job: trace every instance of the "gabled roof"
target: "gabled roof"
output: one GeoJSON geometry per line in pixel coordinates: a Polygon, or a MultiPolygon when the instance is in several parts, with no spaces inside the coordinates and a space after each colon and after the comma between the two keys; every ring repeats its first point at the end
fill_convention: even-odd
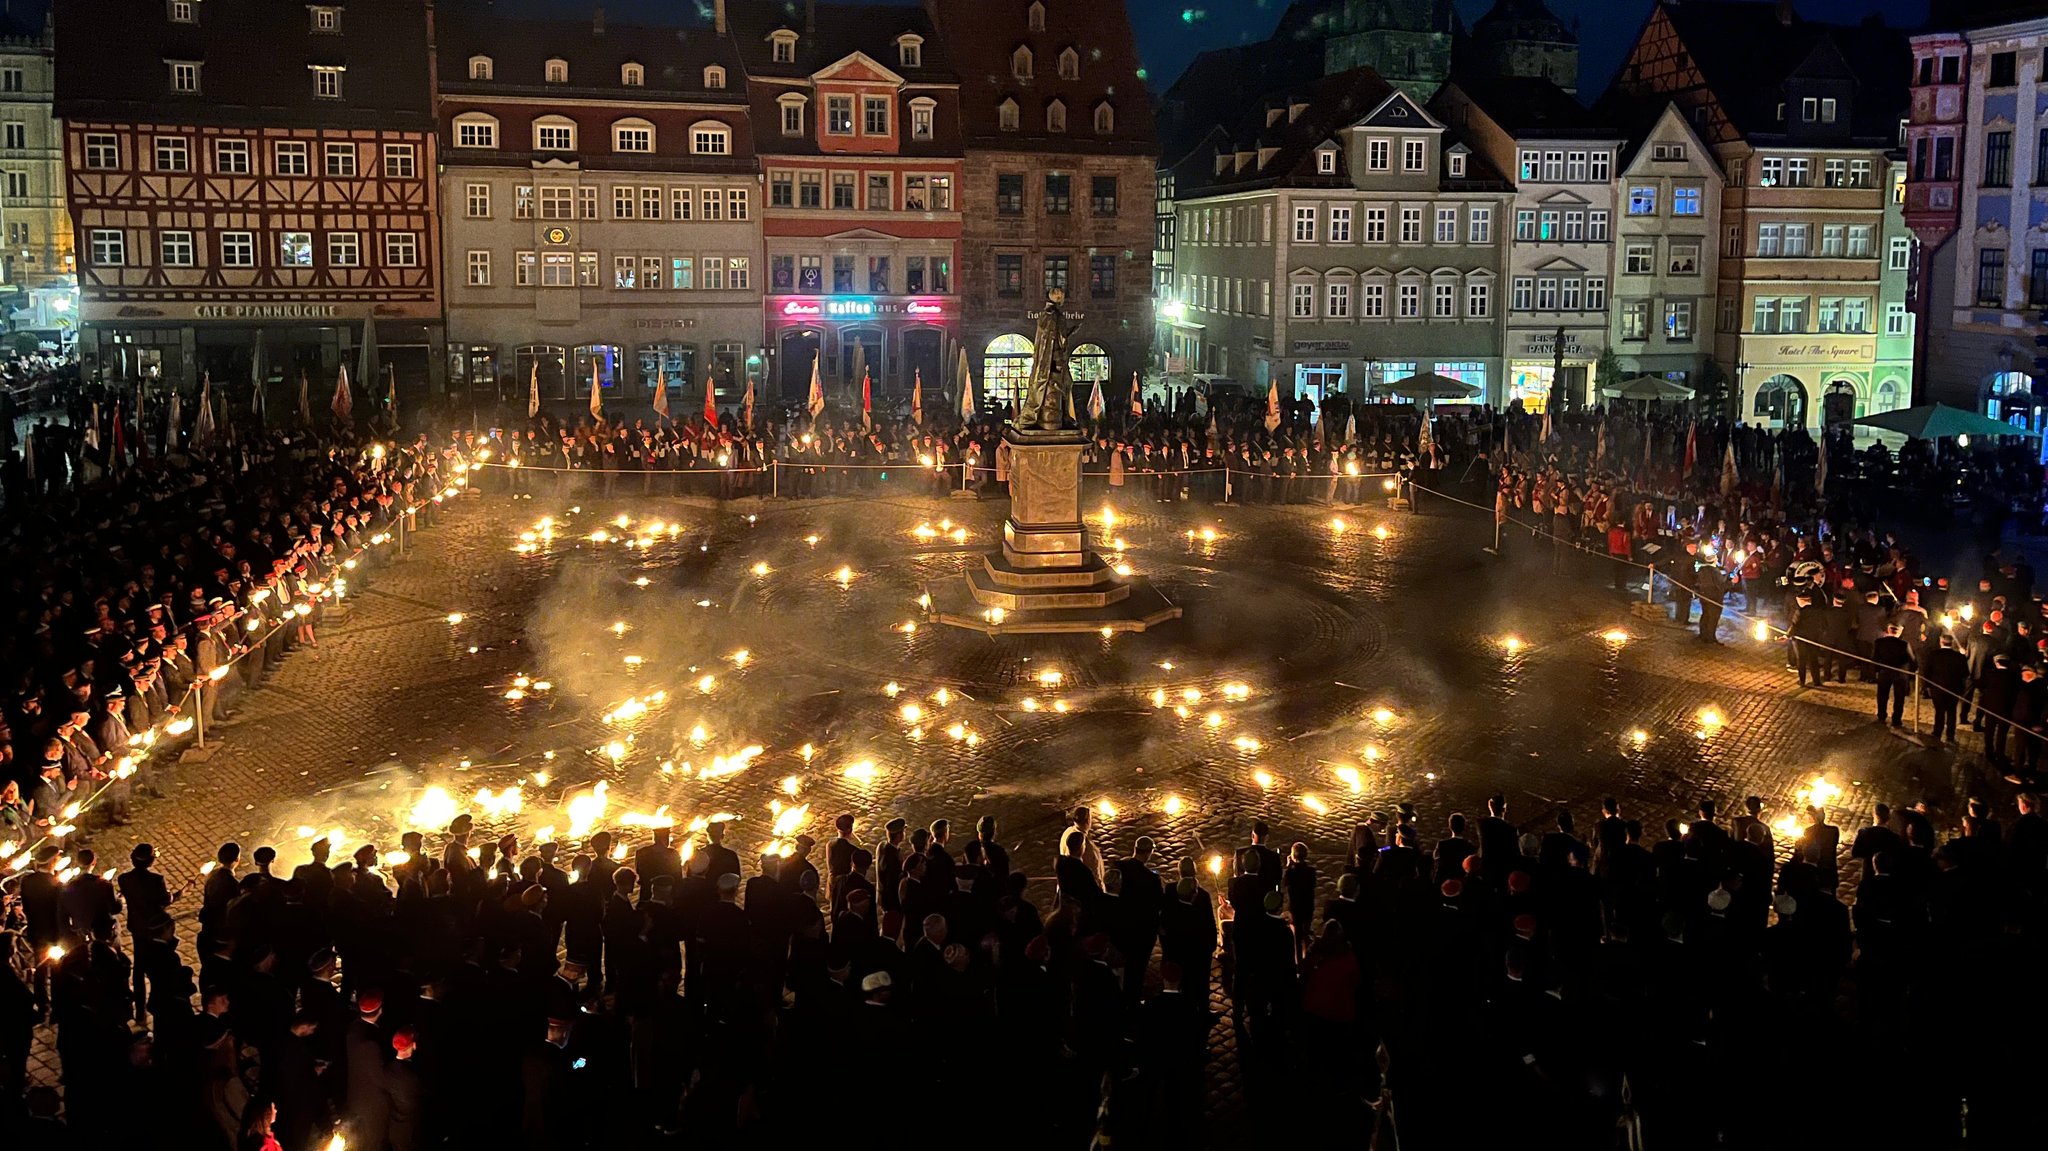
{"type": "Polygon", "coordinates": [[[1601,139],[1618,138],[1616,127],[1551,81],[1540,77],[1489,76],[1460,73],[1452,77],[1452,82],[1500,128],[1517,139],[1601,139]]]}
{"type": "Polygon", "coordinates": [[[436,52],[441,90],[464,95],[510,94],[596,96],[624,102],[657,102],[681,99],[742,103],[746,94],[739,56],[729,38],[716,34],[709,22],[696,19],[689,8],[678,13],[676,25],[604,24],[601,28],[591,20],[530,20],[510,18],[471,6],[443,5],[436,21],[436,52]],[[492,59],[492,80],[469,80],[469,60],[479,55],[492,59]],[[568,64],[568,83],[551,85],[545,81],[545,64],[555,58],[568,64]],[[713,64],[727,69],[724,90],[706,90],[703,71],[713,64]],[[635,88],[622,83],[622,66],[631,63],[643,67],[644,84],[635,88]]]}
{"type": "Polygon", "coordinates": [[[1038,0],[1045,8],[1044,30],[1031,30],[1026,0],[928,0],[960,78],[960,120],[969,145],[999,150],[1096,153],[1157,156],[1152,103],[1141,76],[1140,58],[1123,0],[1038,0]],[[1066,132],[1048,132],[1043,115],[1024,114],[1015,130],[1001,129],[997,110],[1005,98],[1015,98],[1022,109],[1041,109],[1054,98],[1065,102],[1070,126],[1066,132]],[[1028,47],[1034,56],[1034,75],[1026,82],[1012,76],[1012,56],[1018,47],[1028,47]],[[1063,79],[1058,72],[1059,56],[1070,47],[1079,57],[1078,79],[1063,79]],[[1113,113],[1113,130],[1107,134],[1094,131],[1095,109],[1106,102],[1113,113]]]}
{"type": "Polygon", "coordinates": [[[1910,57],[1905,33],[1874,22],[1843,26],[1809,21],[1794,15],[1784,23],[1775,4],[1735,0],[1686,0],[1682,3],[1661,2],[1651,16],[1667,18],[1732,124],[1744,135],[1776,136],[1784,130],[1775,113],[1787,79],[1834,79],[1840,67],[1856,85],[1851,131],[1858,140],[1891,142],[1907,103],[1910,57]]]}
{"type": "Polygon", "coordinates": [[[1396,129],[1436,129],[1444,126],[1428,113],[1415,100],[1396,90],[1354,123],[1368,127],[1396,129]]]}
{"type": "MultiPolygon", "coordinates": [[[[1669,115],[1686,143],[1696,154],[1711,158],[1712,152],[1683,111],[1671,99],[1658,97],[1634,98],[1623,94],[1617,89],[1611,89],[1595,107],[1598,114],[1615,122],[1619,136],[1625,142],[1616,161],[1615,171],[1619,173],[1627,170],[1643,147],[1657,131],[1664,116],[1669,115]]],[[[1719,168],[1710,160],[1708,167],[1719,168]]]]}
{"type": "Polygon", "coordinates": [[[910,85],[953,82],[954,75],[944,41],[937,34],[927,13],[921,7],[892,5],[814,4],[752,0],[728,0],[728,23],[750,77],[802,80],[857,51],[879,61],[898,61],[897,40],[906,33],[922,38],[918,68],[891,67],[910,85]],[[775,62],[770,36],[781,29],[798,34],[793,62],[775,62]]]}

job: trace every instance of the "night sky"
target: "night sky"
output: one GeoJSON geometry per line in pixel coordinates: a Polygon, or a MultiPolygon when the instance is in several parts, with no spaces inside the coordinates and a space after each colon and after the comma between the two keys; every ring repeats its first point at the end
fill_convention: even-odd
{"type": "MultiPolygon", "coordinates": [[[[1162,91],[1198,52],[1266,38],[1290,0],[1127,0],[1152,88],[1162,91]]],[[[1582,47],[1580,88],[1588,98],[1604,87],[1636,35],[1655,0],[1547,0],[1553,12],[1566,21],[1579,20],[1582,47]]],[[[1844,22],[1879,13],[1894,27],[1916,27],[1925,17],[1928,0],[1797,0],[1797,9],[1805,18],[1844,22]]],[[[605,0],[607,15],[620,20],[655,20],[686,5],[699,4],[708,10],[709,0],[605,0]]],[[[591,11],[591,0],[498,0],[503,11],[523,14],[576,15],[591,11]]],[[[1455,0],[1468,25],[1491,7],[1495,0],[1455,0]]],[[[1019,3],[1026,0],[988,0],[990,4],[1019,3]]],[[[762,0],[728,0],[732,4],[756,3],[762,0]]]]}

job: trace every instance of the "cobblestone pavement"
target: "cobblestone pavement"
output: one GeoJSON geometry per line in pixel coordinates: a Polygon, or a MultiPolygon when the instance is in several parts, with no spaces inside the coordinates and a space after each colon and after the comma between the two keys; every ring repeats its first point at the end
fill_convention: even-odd
{"type": "MultiPolygon", "coordinates": [[[[1329,882],[1339,870],[1351,826],[1369,812],[1412,801],[1428,833],[1498,790],[1531,828],[1565,804],[1588,822],[1605,794],[1652,828],[1713,796],[1729,807],[1756,793],[1777,817],[1818,773],[1843,788],[1832,821],[1853,829],[1870,800],[1942,799],[1960,785],[1954,756],[1876,727],[1869,688],[1796,689],[1778,648],[1727,632],[1719,649],[1631,613],[1629,602],[1588,579],[1553,577],[1548,554],[1489,556],[1490,522],[1440,503],[1422,516],[1375,507],[1219,507],[1141,502],[1133,492],[1090,499],[1090,530],[1187,609],[1184,620],[1140,637],[988,637],[921,623],[916,598],[926,582],[955,577],[998,539],[1005,504],[880,491],[833,499],[723,504],[574,493],[467,497],[353,596],[352,618],[281,662],[264,689],[247,696],[209,761],[156,770],[163,797],[138,804],[136,827],[97,833],[102,856],[123,857],[133,838],[156,843],[167,875],[189,877],[183,913],[196,913],[198,868],[224,839],[275,844],[286,869],[328,828],[391,848],[406,825],[437,832],[453,810],[416,805],[434,784],[491,829],[581,838],[570,800],[606,783],[604,821],[613,826],[663,806],[678,820],[732,812],[742,855],[780,833],[826,828],[841,810],[858,813],[863,838],[896,814],[916,824],[995,813],[1019,866],[1048,877],[1065,809],[1089,803],[1106,858],[1150,834],[1165,866],[1227,854],[1262,815],[1282,842],[1305,841],[1329,882]],[[490,818],[472,799],[518,785],[521,810],[490,818]]],[[[1217,1027],[1212,1103],[1233,1115],[1240,1087],[1228,1018],[1217,1027]]],[[[54,1079],[46,1042],[37,1074],[54,1079]]]]}

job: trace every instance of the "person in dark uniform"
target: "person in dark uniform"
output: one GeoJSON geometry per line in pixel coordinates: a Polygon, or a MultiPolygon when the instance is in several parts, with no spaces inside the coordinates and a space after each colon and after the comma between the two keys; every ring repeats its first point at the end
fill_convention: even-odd
{"type": "Polygon", "coordinates": [[[1901,634],[1902,630],[1897,623],[1886,625],[1885,634],[1873,644],[1871,660],[1877,671],[1877,711],[1879,722],[1885,721],[1888,707],[1891,727],[1901,727],[1904,703],[1911,687],[1911,673],[1915,666],[1911,650],[1901,634]]]}
{"type": "Polygon", "coordinates": [[[1714,562],[1704,562],[1698,566],[1696,574],[1696,589],[1701,604],[1698,637],[1701,642],[1716,644],[1720,642],[1717,635],[1728,585],[1725,576],[1714,562]]]}
{"type": "Polygon", "coordinates": [[[1958,711],[1967,690],[1969,675],[1967,657],[1955,647],[1954,636],[1944,631],[1938,636],[1937,645],[1928,655],[1923,674],[1930,691],[1934,713],[1933,739],[1955,744],[1958,711]]]}

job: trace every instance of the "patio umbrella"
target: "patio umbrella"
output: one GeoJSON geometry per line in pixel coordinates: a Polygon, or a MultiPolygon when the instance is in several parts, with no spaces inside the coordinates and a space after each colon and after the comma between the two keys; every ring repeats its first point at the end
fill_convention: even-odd
{"type": "Polygon", "coordinates": [[[1602,394],[1612,398],[1647,401],[1687,400],[1694,396],[1693,390],[1668,379],[1649,375],[1640,375],[1627,380],[1620,384],[1602,389],[1602,394]]]}
{"type": "Polygon", "coordinates": [[[1397,380],[1384,382],[1379,389],[1382,393],[1396,394],[1417,400],[1431,400],[1442,399],[1465,400],[1476,398],[1482,391],[1478,386],[1433,372],[1425,372],[1397,380]]]}
{"type": "Polygon", "coordinates": [[[1964,435],[1991,437],[2012,436],[2038,437],[2038,433],[1972,412],[1937,403],[1890,411],[1853,420],[1854,425],[1902,434],[1913,439],[1936,440],[1964,435]]]}

